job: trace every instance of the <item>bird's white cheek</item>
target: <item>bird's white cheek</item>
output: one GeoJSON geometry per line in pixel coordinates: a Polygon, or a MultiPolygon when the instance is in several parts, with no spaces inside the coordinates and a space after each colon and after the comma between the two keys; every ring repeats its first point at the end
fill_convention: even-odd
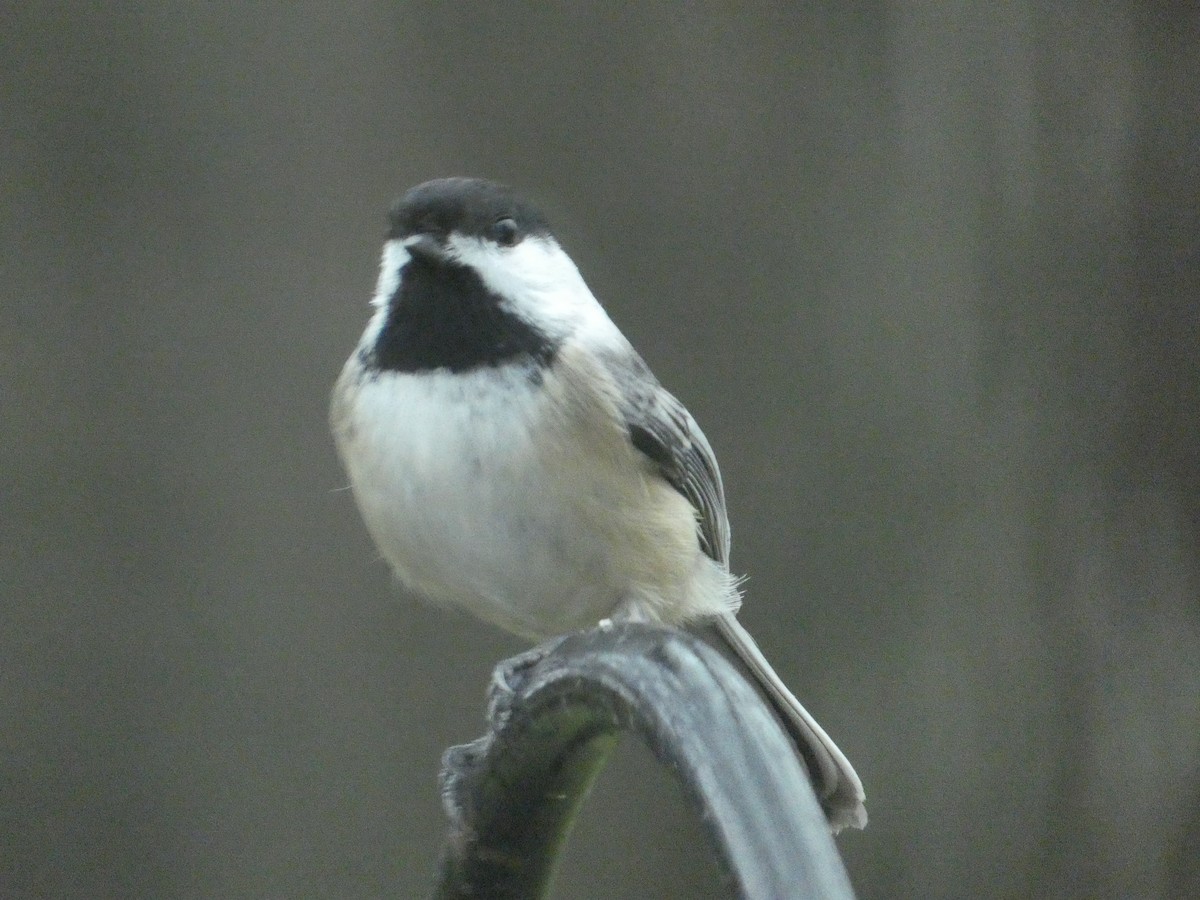
{"type": "Polygon", "coordinates": [[[410,254],[399,240],[389,240],[384,244],[380,266],[380,272],[371,304],[378,309],[384,308],[399,287],[401,270],[410,258],[410,254]]]}
{"type": "Polygon", "coordinates": [[[507,308],[526,320],[541,325],[557,336],[577,333],[580,329],[619,337],[619,333],[593,295],[571,259],[553,239],[531,237],[510,248],[503,248],[475,239],[456,237],[451,240],[451,247],[461,262],[473,268],[489,291],[502,298],[507,308]]]}

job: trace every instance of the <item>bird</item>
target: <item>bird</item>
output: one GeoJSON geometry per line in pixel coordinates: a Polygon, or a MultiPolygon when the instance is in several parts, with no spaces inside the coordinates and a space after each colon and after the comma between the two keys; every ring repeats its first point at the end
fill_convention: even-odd
{"type": "Polygon", "coordinates": [[[596,299],[539,208],[507,186],[480,178],[454,177],[428,181],[411,188],[392,207],[368,324],[335,383],[329,415],[334,440],[362,518],[379,551],[403,586],[435,603],[457,607],[522,638],[539,640],[616,619],[705,628],[738,659],[773,706],[805,761],[832,830],[866,826],[863,784],[848,759],[786,686],[736,616],[741,602],[738,579],[730,571],[730,531],[723,484],[713,448],[686,407],[663,387],[596,299]]]}

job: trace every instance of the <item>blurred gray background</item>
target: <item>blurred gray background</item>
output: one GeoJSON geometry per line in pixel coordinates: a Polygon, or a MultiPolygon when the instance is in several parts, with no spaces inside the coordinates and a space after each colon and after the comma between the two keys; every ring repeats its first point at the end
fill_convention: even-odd
{"type": "MultiPolygon", "coordinates": [[[[326,430],[327,391],[365,323],[387,204],[409,184],[448,173],[498,177],[541,201],[597,294],[664,382],[689,405],[719,453],[729,493],[736,569],[750,575],[743,618],[782,673],[855,762],[868,788],[871,827],[838,840],[862,897],[1200,897],[1200,26],[1192,4],[1140,3],[660,4],[9,4],[0,23],[3,269],[0,325],[0,897],[415,897],[429,890],[444,826],[435,783],[441,748],[479,733],[489,668],[521,643],[398,594],[359,522],[326,430]]],[[[601,778],[556,887],[561,898],[722,896],[709,845],[670,778],[634,745],[601,778]]]]}

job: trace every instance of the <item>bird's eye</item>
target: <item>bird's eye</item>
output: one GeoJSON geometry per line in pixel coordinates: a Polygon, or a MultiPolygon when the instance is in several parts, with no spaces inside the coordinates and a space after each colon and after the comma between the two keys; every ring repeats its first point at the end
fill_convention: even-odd
{"type": "Polygon", "coordinates": [[[506,217],[498,220],[491,225],[489,231],[489,236],[501,246],[510,247],[518,243],[521,238],[520,228],[513,218],[506,217]]]}

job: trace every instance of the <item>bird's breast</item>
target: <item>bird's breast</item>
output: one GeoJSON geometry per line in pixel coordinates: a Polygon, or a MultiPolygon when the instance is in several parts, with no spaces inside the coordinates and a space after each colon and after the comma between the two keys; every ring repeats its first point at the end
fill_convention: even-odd
{"type": "Polygon", "coordinates": [[[618,422],[599,396],[582,408],[578,397],[568,403],[564,387],[551,374],[514,366],[465,373],[375,374],[358,378],[337,403],[335,432],[360,510],[381,552],[405,584],[434,600],[457,605],[509,630],[528,635],[552,634],[588,624],[610,613],[620,599],[629,577],[622,572],[630,528],[640,529],[638,508],[647,498],[646,479],[618,422]]]}

